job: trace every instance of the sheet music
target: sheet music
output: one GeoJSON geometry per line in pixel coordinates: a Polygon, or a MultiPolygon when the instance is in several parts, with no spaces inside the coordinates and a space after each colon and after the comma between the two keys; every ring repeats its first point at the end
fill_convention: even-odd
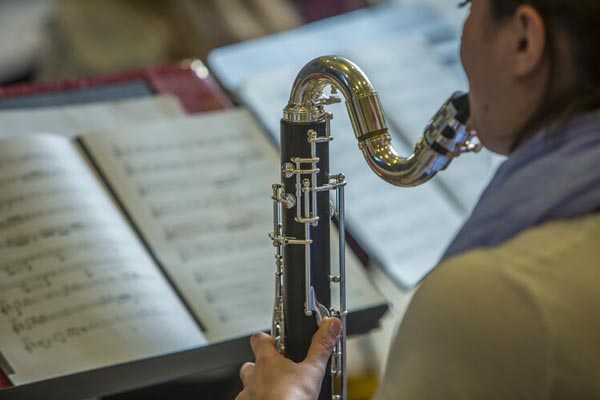
{"type": "Polygon", "coordinates": [[[290,68],[297,71],[312,58],[329,54],[337,54],[341,48],[352,46],[358,49],[368,48],[385,37],[397,37],[407,32],[421,32],[436,28],[440,23],[440,19],[435,10],[421,6],[402,7],[382,5],[362,9],[311,23],[299,28],[253,40],[238,43],[211,51],[208,57],[209,66],[226,88],[231,91],[237,92],[244,83],[269,71],[290,68]]]}
{"type": "MultiPolygon", "coordinates": [[[[245,109],[206,114],[166,123],[129,127],[121,132],[84,135],[83,140],[159,259],[206,328],[208,341],[217,341],[270,328],[274,296],[274,249],[267,234],[272,231],[272,184],[280,181],[278,153],[245,109]]],[[[348,251],[349,279],[359,289],[350,304],[361,306],[380,304],[382,300],[366,281],[364,274],[360,273],[357,260],[348,251]]]]}
{"type": "Polygon", "coordinates": [[[4,140],[0,149],[0,352],[8,364],[5,372],[15,385],[189,348],[205,343],[204,337],[129,228],[100,185],[96,182],[74,146],[67,140],[58,136],[43,135],[4,140]]]}
{"type": "Polygon", "coordinates": [[[65,136],[72,137],[84,131],[92,129],[111,129],[128,124],[150,120],[172,118],[182,116],[185,112],[175,96],[161,94],[154,96],[123,100],[66,106],[62,106],[8,110],[0,110],[0,137],[17,136],[39,132],[55,132],[65,136]]]}

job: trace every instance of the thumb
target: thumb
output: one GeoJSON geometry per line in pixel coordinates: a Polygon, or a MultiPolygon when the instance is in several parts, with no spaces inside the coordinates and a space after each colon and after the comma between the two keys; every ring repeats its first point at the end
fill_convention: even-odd
{"type": "Polygon", "coordinates": [[[309,349],[305,361],[319,368],[324,371],[331,354],[332,350],[336,343],[337,339],[341,332],[342,328],[342,322],[337,318],[325,318],[322,322],[319,328],[313,337],[310,348],[309,349]]]}

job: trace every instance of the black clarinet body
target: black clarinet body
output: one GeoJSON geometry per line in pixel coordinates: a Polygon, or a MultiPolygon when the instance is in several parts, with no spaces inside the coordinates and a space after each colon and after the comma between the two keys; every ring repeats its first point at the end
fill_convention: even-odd
{"type": "Polygon", "coordinates": [[[357,142],[365,160],[374,173],[389,183],[403,187],[417,186],[429,180],[438,172],[446,168],[455,157],[468,152],[476,152],[481,148],[474,131],[467,128],[469,113],[468,94],[456,92],[446,101],[426,126],[423,134],[408,157],[401,157],[393,147],[378,96],[364,72],[349,60],[335,56],[324,56],[312,60],[303,67],[293,84],[288,103],[284,109],[281,124],[281,183],[273,184],[273,231],[270,236],[276,249],[275,297],[272,331],[278,350],[293,361],[300,362],[305,358],[313,335],[324,316],[335,316],[342,320],[342,332],[332,352],[320,395],[319,400],[347,400],[346,341],[346,296],[344,202],[345,178],[343,174],[331,175],[329,171],[329,143],[333,139],[329,131],[329,121],[333,116],[325,110],[325,106],[342,101],[336,93],[343,95],[357,142]],[[337,267],[332,271],[331,263],[330,220],[334,216],[338,223],[339,242],[337,267]],[[332,300],[332,285],[339,285],[339,301],[332,300]],[[325,97],[322,93],[326,87],[331,88],[331,97],[325,97]],[[331,192],[335,192],[335,202],[330,201],[331,192]]]}
{"type": "MultiPolygon", "coordinates": [[[[300,311],[306,309],[305,248],[301,245],[287,245],[282,256],[285,267],[283,278],[285,308],[284,315],[286,323],[285,348],[284,355],[294,361],[299,362],[305,358],[313,335],[318,328],[316,316],[300,311]]],[[[330,261],[330,231],[329,216],[330,210],[329,191],[316,193],[316,210],[310,210],[309,215],[318,217],[317,222],[309,226],[312,243],[310,247],[310,270],[311,282],[317,301],[329,310],[331,293],[329,278],[331,272],[330,261]]],[[[326,137],[328,130],[328,120],[315,123],[294,123],[282,120],[281,125],[281,165],[292,163],[299,158],[307,160],[312,158],[309,139],[309,132],[315,132],[318,137],[326,137]]],[[[305,239],[305,224],[297,221],[297,207],[304,208],[308,199],[310,208],[310,195],[301,197],[294,207],[282,211],[283,230],[289,238],[305,239]]],[[[329,167],[329,142],[316,143],[316,164],[319,171],[316,175],[316,184],[321,187],[328,183],[329,167]]],[[[287,178],[282,175],[282,184],[286,193],[296,193],[296,175],[287,178]]],[[[322,385],[320,400],[331,400],[331,380],[326,377],[322,385]]],[[[310,169],[311,163],[302,163],[301,168],[310,169]]],[[[301,185],[303,179],[310,179],[310,173],[301,177],[301,185]]]]}

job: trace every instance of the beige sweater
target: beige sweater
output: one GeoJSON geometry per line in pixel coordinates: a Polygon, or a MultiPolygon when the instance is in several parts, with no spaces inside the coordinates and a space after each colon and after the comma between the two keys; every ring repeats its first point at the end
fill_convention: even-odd
{"type": "Polygon", "coordinates": [[[527,231],[497,248],[473,251],[447,261],[428,276],[413,298],[390,351],[387,371],[376,400],[467,399],[600,399],[600,213],[577,219],[550,223],[527,231]]]}

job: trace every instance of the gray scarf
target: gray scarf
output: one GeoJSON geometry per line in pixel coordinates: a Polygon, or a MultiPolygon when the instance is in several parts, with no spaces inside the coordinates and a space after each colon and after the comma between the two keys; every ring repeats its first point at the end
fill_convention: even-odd
{"type": "Polygon", "coordinates": [[[530,228],[552,220],[571,218],[591,213],[600,208],[600,112],[594,112],[574,118],[557,136],[548,137],[547,131],[542,131],[518,148],[501,166],[481,197],[471,215],[445,252],[442,261],[472,249],[496,246],[530,228]]]}

